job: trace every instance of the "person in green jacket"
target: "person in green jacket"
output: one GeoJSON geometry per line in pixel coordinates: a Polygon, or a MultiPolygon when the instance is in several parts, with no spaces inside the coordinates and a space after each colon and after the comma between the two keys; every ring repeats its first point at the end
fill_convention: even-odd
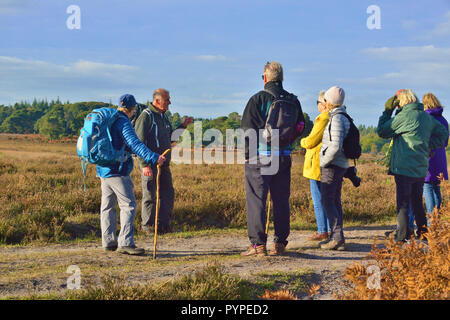
{"type": "MultiPolygon", "coordinates": [[[[172,134],[174,130],[166,114],[171,103],[170,98],[170,94],[168,90],[160,88],[155,90],[153,94],[153,101],[149,103],[147,109],[144,109],[135,122],[135,128],[138,138],[151,150],[160,154],[168,149],[172,148],[172,134]]],[[[153,230],[156,205],[156,176],[157,170],[156,165],[149,165],[140,158],[139,163],[142,170],[142,207],[141,211],[142,225],[142,230],[149,235],[153,230]]],[[[166,233],[171,231],[171,216],[174,204],[174,199],[175,195],[170,168],[171,153],[167,153],[166,162],[160,167],[160,205],[158,227],[158,233],[166,233]]],[[[181,125],[175,129],[186,128],[189,124],[193,122],[193,118],[187,117],[181,125]]]]}
{"type": "Polygon", "coordinates": [[[389,174],[394,175],[396,184],[397,228],[395,238],[396,242],[406,242],[414,234],[408,225],[408,208],[411,201],[413,214],[418,228],[417,233],[419,237],[427,232],[425,211],[422,203],[422,199],[424,179],[427,174],[429,157],[432,151],[440,148],[444,145],[448,135],[446,128],[431,116],[425,112],[423,104],[419,102],[413,91],[409,89],[404,89],[396,96],[391,97],[385,104],[385,110],[379,119],[377,130],[378,135],[382,138],[388,139],[393,138],[393,142],[389,164],[389,174]],[[392,113],[396,107],[400,108],[398,114],[392,119],[392,113]]]}

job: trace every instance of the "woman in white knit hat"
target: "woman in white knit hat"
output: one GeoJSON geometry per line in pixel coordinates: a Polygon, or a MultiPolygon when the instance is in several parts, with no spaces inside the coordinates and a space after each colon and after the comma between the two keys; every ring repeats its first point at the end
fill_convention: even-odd
{"type": "Polygon", "coordinates": [[[345,115],[346,113],[346,108],[343,104],[345,96],[344,90],[338,86],[333,86],[325,92],[324,98],[326,106],[329,111],[329,121],[324,131],[320,153],[321,181],[322,206],[328,218],[331,230],[330,239],[328,242],[321,245],[321,249],[336,250],[345,250],[345,240],[343,232],[343,214],[341,202],[341,193],[343,177],[346,171],[349,166],[349,162],[343,151],[343,141],[349,130],[350,126],[350,122],[345,115]]]}

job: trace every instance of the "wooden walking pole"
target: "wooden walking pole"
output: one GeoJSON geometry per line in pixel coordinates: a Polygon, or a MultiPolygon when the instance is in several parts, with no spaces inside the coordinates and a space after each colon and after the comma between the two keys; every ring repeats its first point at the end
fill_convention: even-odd
{"type": "MultiPolygon", "coordinates": [[[[157,237],[158,219],[160,203],[159,190],[160,170],[161,165],[157,163],[157,171],[156,186],[157,186],[156,193],[156,201],[155,220],[154,226],[155,228],[154,240],[153,259],[157,258],[156,257],[157,239],[157,237]]],[[[172,149],[168,149],[161,155],[164,156],[172,149]]]]}
{"type": "Polygon", "coordinates": [[[269,222],[270,216],[271,204],[271,200],[270,193],[268,193],[268,201],[267,210],[266,227],[265,232],[268,237],[269,226],[270,220],[269,222]]]}

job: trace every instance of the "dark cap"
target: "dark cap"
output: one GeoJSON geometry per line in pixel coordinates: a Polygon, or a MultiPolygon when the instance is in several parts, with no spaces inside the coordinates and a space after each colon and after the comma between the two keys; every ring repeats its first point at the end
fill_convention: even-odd
{"type": "Polygon", "coordinates": [[[136,106],[137,104],[137,103],[133,95],[129,94],[123,94],[119,99],[119,106],[129,109],[130,109],[136,106]]]}

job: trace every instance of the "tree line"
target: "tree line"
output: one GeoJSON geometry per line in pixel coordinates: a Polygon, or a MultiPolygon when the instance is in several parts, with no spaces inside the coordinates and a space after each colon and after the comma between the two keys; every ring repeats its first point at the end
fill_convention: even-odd
{"type": "MultiPolygon", "coordinates": [[[[8,106],[0,105],[0,132],[5,133],[26,134],[37,133],[47,137],[49,139],[59,139],[63,137],[70,137],[78,135],[83,125],[85,116],[95,108],[108,107],[114,106],[109,103],[91,101],[71,103],[68,101],[63,103],[59,98],[51,101],[34,99],[31,103],[23,101],[8,106]]],[[[376,127],[361,125],[357,128],[360,130],[362,150],[365,153],[376,153],[386,151],[389,143],[388,140],[380,138],[376,133],[376,127]]],[[[209,129],[218,129],[225,137],[227,129],[236,129],[240,128],[241,122],[241,116],[237,112],[233,112],[226,116],[221,116],[213,119],[203,118],[195,118],[194,121],[202,121],[202,133],[209,129]]],[[[294,144],[297,150],[300,148],[299,143],[299,139],[308,135],[312,128],[313,122],[307,113],[304,113],[305,121],[305,129],[302,135],[294,144]]],[[[175,129],[182,123],[184,117],[177,113],[172,113],[168,111],[167,116],[175,129]]],[[[188,128],[192,136],[194,133],[194,129],[192,123],[188,128]]],[[[204,141],[204,145],[208,145],[212,141],[204,141]]]]}

